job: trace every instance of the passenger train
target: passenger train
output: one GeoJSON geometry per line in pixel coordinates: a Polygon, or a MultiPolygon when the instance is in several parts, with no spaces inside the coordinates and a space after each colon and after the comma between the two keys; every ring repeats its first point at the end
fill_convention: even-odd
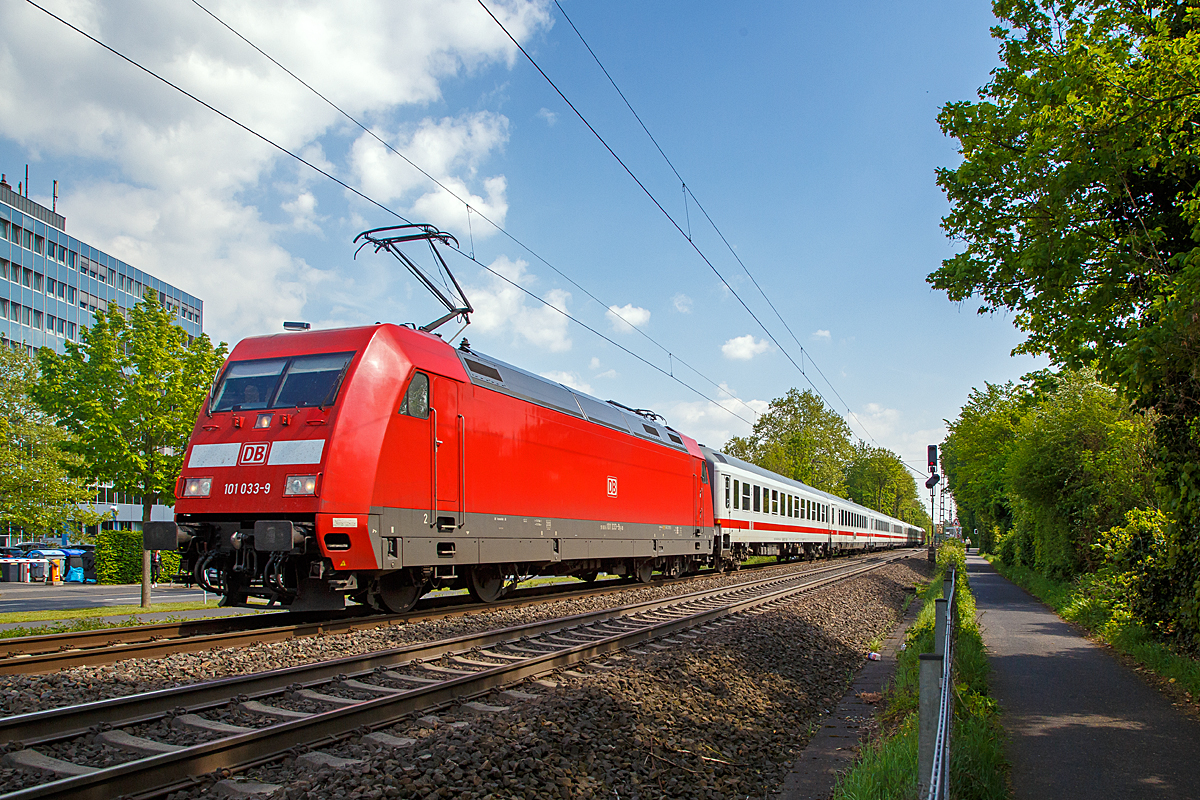
{"type": "Polygon", "coordinates": [[[465,587],[480,600],[495,601],[527,575],[572,575],[591,582],[602,572],[650,581],[655,571],[670,577],[708,567],[731,569],[748,556],[813,557],[846,551],[919,544],[923,530],[698,444],[653,413],[598,399],[477,352],[464,339],[457,349],[433,333],[403,325],[379,324],[357,328],[287,333],[244,339],[230,353],[196,422],[176,487],[176,521],[146,524],[144,547],[182,553],[181,571],[233,607],[257,598],[294,610],[341,609],[349,599],[389,612],[407,611],[430,588],[465,587]]]}

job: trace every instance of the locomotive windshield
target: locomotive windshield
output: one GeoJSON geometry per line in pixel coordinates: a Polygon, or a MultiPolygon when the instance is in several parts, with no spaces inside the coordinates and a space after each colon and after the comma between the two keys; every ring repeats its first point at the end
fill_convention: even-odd
{"type": "Polygon", "coordinates": [[[339,353],[234,362],[230,363],[214,393],[212,412],[329,405],[335,401],[341,380],[353,353],[339,353]]]}

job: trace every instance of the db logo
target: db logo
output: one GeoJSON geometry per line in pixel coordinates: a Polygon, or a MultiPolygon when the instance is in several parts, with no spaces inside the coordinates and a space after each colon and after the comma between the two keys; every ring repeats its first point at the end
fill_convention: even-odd
{"type": "Polygon", "coordinates": [[[607,479],[607,493],[609,497],[618,497],[618,482],[616,477],[610,476],[607,479]]]}
{"type": "Polygon", "coordinates": [[[254,465],[265,464],[270,445],[269,443],[245,443],[242,447],[239,458],[239,465],[254,465]]]}

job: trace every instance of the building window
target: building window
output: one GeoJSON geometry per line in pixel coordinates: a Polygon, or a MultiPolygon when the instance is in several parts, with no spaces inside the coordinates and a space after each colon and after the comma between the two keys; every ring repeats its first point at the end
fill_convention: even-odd
{"type": "Polygon", "coordinates": [[[38,254],[44,254],[45,250],[45,239],[41,236],[34,235],[34,252],[38,254]]]}
{"type": "Polygon", "coordinates": [[[40,330],[43,326],[43,312],[34,310],[32,313],[32,326],[40,330]]]}
{"type": "Polygon", "coordinates": [[[22,307],[21,321],[23,325],[30,326],[31,322],[31,309],[27,307],[22,307]]]}
{"type": "Polygon", "coordinates": [[[76,323],[67,323],[67,338],[73,340],[76,338],[76,323]]]}
{"type": "Polygon", "coordinates": [[[67,300],[70,304],[74,305],[76,301],[76,289],[73,287],[68,287],[67,294],[67,300]]]}
{"type": "Polygon", "coordinates": [[[77,267],[77,253],[72,251],[68,253],[67,262],[70,269],[75,270],[77,267]]]}
{"type": "Polygon", "coordinates": [[[32,270],[26,269],[22,269],[22,284],[28,288],[32,288],[32,277],[33,275],[32,270]]]}
{"type": "Polygon", "coordinates": [[[35,291],[42,292],[43,290],[43,284],[44,276],[39,273],[34,273],[34,279],[33,288],[35,291]]]}

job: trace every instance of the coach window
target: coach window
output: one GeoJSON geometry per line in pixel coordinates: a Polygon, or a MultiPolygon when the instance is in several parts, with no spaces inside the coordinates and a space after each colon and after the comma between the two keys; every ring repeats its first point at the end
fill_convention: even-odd
{"type": "Polygon", "coordinates": [[[771,513],[775,515],[779,515],[779,494],[777,490],[771,490],[771,513]]]}
{"type": "Polygon", "coordinates": [[[740,509],[741,507],[740,497],[741,493],[740,490],[741,482],[735,479],[733,482],[733,505],[734,509],[740,509]]]}
{"type": "Polygon", "coordinates": [[[758,513],[761,509],[761,499],[760,495],[761,491],[759,486],[755,485],[753,487],[753,510],[758,513]]]}
{"type": "Polygon", "coordinates": [[[730,479],[728,476],[724,476],[724,483],[725,507],[727,509],[731,508],[730,507],[730,493],[731,495],[730,486],[730,479]]]}
{"type": "Polygon", "coordinates": [[[424,373],[416,372],[413,377],[406,392],[399,411],[400,415],[407,415],[422,419],[429,418],[429,379],[424,373]]]}
{"type": "Polygon", "coordinates": [[[750,511],[751,484],[744,482],[742,484],[742,505],[741,507],[743,511],[750,511]]]}

